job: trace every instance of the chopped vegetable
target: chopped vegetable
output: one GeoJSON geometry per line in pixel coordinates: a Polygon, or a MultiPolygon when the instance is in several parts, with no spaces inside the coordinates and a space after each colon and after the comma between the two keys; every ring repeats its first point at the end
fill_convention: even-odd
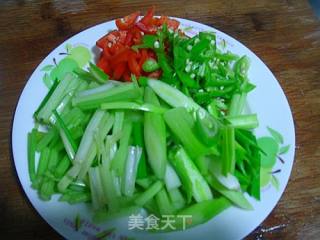
{"type": "MultiPolygon", "coordinates": [[[[42,200],[49,201],[55,193],[59,196],[59,201],[71,204],[88,204],[93,211],[93,220],[97,222],[112,221],[116,218],[138,213],[143,209],[159,218],[161,227],[165,215],[174,216],[176,231],[205,223],[228,207],[234,206],[247,210],[254,209],[246,197],[250,195],[259,201],[261,194],[260,189],[271,184],[278,189],[280,184],[275,175],[282,169],[273,169],[281,154],[285,154],[289,149],[280,133],[268,126],[269,136],[256,137],[254,130],[259,126],[258,115],[247,111],[247,96],[255,87],[248,79],[249,57],[236,55],[217,44],[215,32],[201,32],[189,38],[179,27],[179,21],[166,16],[154,17],[154,8],[150,8],[144,17],[139,17],[140,13],[136,12],[115,21],[117,28],[102,36],[96,43],[101,52],[96,65],[92,60],[92,53],[83,46],[66,45],[67,56],[54,65],[43,66],[44,80],[50,89],[34,113],[35,127],[27,134],[28,170],[31,184],[42,200]],[[193,217],[189,221],[180,216],[193,217]]],[[[100,232],[95,238],[104,238],[115,229],[100,232]]],[[[80,231],[81,223],[80,216],[76,215],[75,229],[80,231]]]]}
{"type": "MultiPolygon", "coordinates": [[[[148,156],[149,163],[156,176],[160,179],[164,179],[166,168],[166,160],[167,156],[166,145],[166,130],[164,121],[163,116],[157,113],[151,113],[146,112],[144,119],[144,135],[146,151],[148,156]]],[[[145,90],[145,101],[156,106],[161,106],[156,96],[152,90],[148,86],[145,90]]]]}
{"type": "Polygon", "coordinates": [[[186,192],[188,196],[188,202],[190,202],[192,195],[197,202],[201,202],[207,200],[212,199],[213,197],[212,193],[207,183],[196,167],[183,148],[180,148],[176,153],[173,160],[173,165],[181,179],[186,192]]]}

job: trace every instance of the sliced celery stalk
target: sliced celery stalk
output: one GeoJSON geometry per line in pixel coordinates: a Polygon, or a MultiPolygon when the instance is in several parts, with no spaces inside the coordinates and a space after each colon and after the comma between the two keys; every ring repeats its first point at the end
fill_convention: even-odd
{"type": "Polygon", "coordinates": [[[89,192],[84,192],[72,191],[70,190],[61,195],[61,198],[60,196],[59,201],[64,201],[69,203],[70,204],[75,204],[79,203],[88,202],[91,200],[91,196],[89,192]]]}
{"type": "Polygon", "coordinates": [[[234,94],[232,97],[230,106],[228,115],[231,116],[241,115],[244,108],[245,103],[247,95],[247,94],[243,92],[244,93],[238,94],[234,94]]]}
{"type": "MultiPolygon", "coordinates": [[[[94,142],[94,137],[97,132],[101,132],[102,134],[106,122],[110,116],[110,114],[106,112],[99,110],[97,110],[90,121],[81,140],[78,150],[75,157],[75,161],[77,161],[81,162],[82,167],[78,175],[78,179],[81,180],[84,178],[94,159],[97,153],[97,145],[95,140],[94,142]]],[[[109,126],[109,130],[111,128],[110,124],[109,126]]],[[[106,128],[105,131],[107,130],[106,128]]]]}
{"type": "Polygon", "coordinates": [[[174,214],[175,210],[175,209],[172,205],[169,198],[168,194],[165,188],[163,188],[156,194],[155,198],[159,211],[161,215],[167,215],[174,214]]]}
{"type": "Polygon", "coordinates": [[[41,185],[43,182],[44,177],[48,167],[50,154],[50,149],[46,147],[40,153],[40,155],[37,167],[35,174],[35,178],[32,182],[32,188],[40,190],[41,186],[41,185]]]}
{"type": "Polygon", "coordinates": [[[117,86],[113,86],[110,88],[105,87],[105,89],[101,90],[102,86],[94,89],[86,90],[84,91],[90,91],[89,93],[85,93],[81,92],[73,98],[73,105],[85,109],[93,109],[99,107],[103,103],[107,102],[128,101],[132,100],[137,99],[141,96],[141,92],[139,88],[137,88],[134,84],[130,83],[129,84],[125,84],[117,86]]]}
{"type": "Polygon", "coordinates": [[[234,128],[230,126],[225,126],[222,130],[222,147],[221,145],[222,151],[222,172],[225,176],[229,173],[233,174],[235,169],[235,135],[234,128]]]}
{"type": "Polygon", "coordinates": [[[37,119],[38,119],[38,115],[40,111],[46,104],[57,87],[59,83],[59,81],[57,80],[55,80],[49,91],[45,97],[42,101],[39,106],[35,112],[33,116],[37,119]]]}
{"type": "MultiPolygon", "coordinates": [[[[55,110],[60,114],[66,114],[70,112],[73,109],[72,106],[71,100],[76,92],[76,91],[80,91],[86,89],[88,85],[88,83],[83,81],[77,82],[75,80],[73,85],[71,85],[70,83],[68,92],[69,91],[63,98],[58,105],[55,110]]],[[[55,124],[56,120],[56,118],[54,114],[51,114],[49,121],[52,123],[50,124],[55,124]]]]}
{"type": "Polygon", "coordinates": [[[175,209],[172,205],[169,199],[167,192],[165,188],[163,188],[156,194],[155,198],[157,205],[161,215],[167,215],[174,214],[175,210],[175,209]]]}
{"type": "Polygon", "coordinates": [[[143,206],[150,200],[162,189],[163,185],[164,184],[160,181],[156,181],[155,183],[151,185],[148,189],[136,198],[134,202],[135,202],[135,204],[139,206],[143,206]]]}
{"type": "Polygon", "coordinates": [[[122,178],[122,191],[125,196],[133,196],[133,195],[135,188],[135,184],[138,166],[142,151],[143,150],[139,147],[129,146],[128,151],[125,169],[124,174],[122,178]]]}
{"type": "Polygon", "coordinates": [[[90,61],[89,63],[89,67],[90,65],[89,71],[96,80],[98,82],[103,84],[103,83],[107,82],[108,78],[109,79],[108,75],[104,73],[101,69],[94,64],[93,65],[90,61]]]}
{"type": "Polygon", "coordinates": [[[166,187],[168,191],[172,189],[177,188],[181,186],[181,182],[176,172],[173,167],[172,167],[170,163],[167,163],[165,176],[164,181],[166,185],[166,187]]]}
{"type": "Polygon", "coordinates": [[[53,112],[53,113],[56,119],[56,126],[58,127],[60,134],[62,140],[66,151],[70,159],[70,160],[74,160],[76,149],[77,151],[77,145],[73,138],[72,137],[70,132],[66,125],[55,109],[53,112]]]}
{"type": "Polygon", "coordinates": [[[168,190],[168,194],[171,201],[173,207],[177,210],[181,210],[186,205],[186,201],[181,192],[179,189],[180,188],[174,188],[170,190],[168,190]]]}
{"type": "Polygon", "coordinates": [[[112,102],[108,103],[105,103],[101,104],[101,109],[105,109],[109,110],[116,109],[121,109],[138,110],[148,112],[159,113],[161,114],[165,112],[167,110],[164,108],[151,104],[146,103],[144,104],[140,104],[132,102],[112,102]]]}
{"type": "Polygon", "coordinates": [[[143,123],[139,121],[133,123],[133,144],[137,146],[140,146],[142,149],[141,159],[139,161],[137,173],[137,179],[139,179],[146,178],[148,174],[147,169],[145,149],[144,138],[143,123]]]}
{"type": "Polygon", "coordinates": [[[226,118],[225,118],[230,125],[231,126],[235,128],[250,129],[257,128],[259,124],[257,117],[257,114],[249,114],[247,115],[238,115],[226,116],[226,118]]]}
{"type": "Polygon", "coordinates": [[[113,128],[113,134],[115,134],[122,130],[124,120],[124,116],[125,116],[123,111],[116,111],[115,114],[115,120],[113,128]]]}
{"type": "Polygon", "coordinates": [[[185,108],[175,108],[168,111],[164,114],[164,118],[166,122],[171,130],[178,138],[181,142],[187,151],[190,156],[195,160],[205,154],[210,150],[206,147],[200,142],[192,131],[193,125],[191,124],[193,120],[189,113],[188,113],[185,108]]]}
{"type": "MultiPolygon", "coordinates": [[[[156,113],[146,112],[144,118],[144,137],[145,145],[149,163],[152,169],[155,174],[159,179],[163,179],[165,175],[166,165],[167,160],[166,137],[166,130],[164,121],[162,116],[156,113]]],[[[150,88],[146,87],[145,92],[145,102],[153,104],[157,106],[161,106],[155,94],[150,88]]]]}
{"type": "Polygon", "coordinates": [[[212,188],[217,191],[231,201],[232,203],[241,208],[249,210],[253,210],[253,208],[249,201],[245,198],[242,192],[236,190],[232,190],[228,189],[219,182],[214,176],[210,175],[206,178],[212,188]]]}
{"type": "Polygon", "coordinates": [[[28,168],[30,179],[32,183],[36,180],[36,171],[35,162],[36,144],[36,129],[31,129],[33,130],[29,133],[28,134],[28,168]]]}
{"type": "Polygon", "coordinates": [[[99,167],[100,176],[103,190],[103,193],[109,207],[110,211],[117,211],[119,208],[118,194],[114,183],[112,174],[108,164],[104,163],[102,163],[99,167]]]}
{"type": "Polygon", "coordinates": [[[197,225],[202,224],[208,221],[220,213],[224,210],[231,206],[231,204],[226,198],[222,197],[214,199],[203,201],[204,202],[194,204],[184,209],[177,213],[177,216],[187,216],[191,217],[191,221],[187,221],[188,219],[187,217],[184,221],[183,219],[178,217],[177,220],[175,227],[178,229],[182,230],[188,228],[190,228],[197,225]]]}
{"type": "Polygon", "coordinates": [[[55,177],[59,178],[60,179],[66,172],[69,168],[71,164],[71,162],[68,156],[66,156],[61,159],[61,160],[58,164],[55,170],[55,177]]]}
{"type": "Polygon", "coordinates": [[[188,202],[192,201],[191,200],[191,194],[197,202],[201,202],[207,200],[212,199],[213,197],[212,193],[209,186],[193,162],[181,146],[176,153],[172,162],[172,163],[180,178],[187,193],[188,197],[188,202]]]}
{"type": "Polygon", "coordinates": [[[59,191],[64,192],[71,182],[77,177],[81,179],[85,176],[87,172],[90,167],[93,160],[96,155],[96,150],[97,152],[96,145],[94,139],[94,135],[96,131],[97,131],[107,115],[103,110],[97,110],[93,115],[90,121],[87,126],[74,159],[73,165],[58,183],[58,187],[59,191]]]}
{"type": "Polygon", "coordinates": [[[66,74],[65,78],[61,80],[56,88],[48,100],[40,110],[37,115],[37,119],[40,120],[44,121],[45,123],[49,123],[50,116],[52,115],[52,111],[57,108],[57,107],[62,100],[69,92],[73,90],[79,85],[80,81],[71,74],[66,74]]]}
{"type": "Polygon", "coordinates": [[[162,81],[150,79],[148,79],[148,86],[162,99],[170,105],[174,107],[184,107],[189,110],[188,111],[201,109],[201,107],[191,99],[175,88],[166,83],[162,81]]]}
{"type": "Polygon", "coordinates": [[[88,172],[89,174],[89,179],[91,195],[92,204],[94,209],[96,210],[101,209],[103,208],[106,201],[104,194],[98,167],[91,167],[88,172]]]}
{"type": "Polygon", "coordinates": [[[128,148],[131,134],[132,130],[132,123],[129,121],[125,121],[124,124],[122,131],[123,132],[122,136],[120,140],[119,147],[111,163],[111,168],[117,172],[115,173],[119,176],[122,176],[124,172],[125,168],[125,165],[128,153],[128,148]]]}

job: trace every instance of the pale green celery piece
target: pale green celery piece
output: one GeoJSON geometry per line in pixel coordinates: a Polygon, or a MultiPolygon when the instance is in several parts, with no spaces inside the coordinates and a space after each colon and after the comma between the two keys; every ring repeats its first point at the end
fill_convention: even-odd
{"type": "MultiPolygon", "coordinates": [[[[63,112],[66,113],[70,111],[71,109],[70,103],[74,93],[71,93],[70,91],[70,93],[64,96],[64,97],[57,107],[54,111],[55,111],[60,114],[63,112]]],[[[56,117],[53,113],[49,118],[49,121],[53,126],[56,122],[56,117]]]]}
{"type": "Polygon", "coordinates": [[[106,113],[103,120],[101,122],[100,126],[98,127],[102,138],[105,139],[106,136],[109,132],[113,126],[114,122],[115,118],[114,120],[114,115],[112,114],[106,113]]]}
{"type": "MultiPolygon", "coordinates": [[[[56,108],[55,110],[59,113],[57,114],[66,114],[73,109],[72,106],[72,99],[76,92],[81,91],[87,88],[88,87],[88,83],[79,79],[78,80],[79,82],[74,81],[75,85],[69,85],[70,90],[69,91],[64,97],[60,103],[56,108]]],[[[54,114],[53,113],[50,117],[49,121],[53,124],[55,124],[56,120],[56,118],[54,114]]]]}
{"type": "Polygon", "coordinates": [[[186,222],[185,220],[184,222],[182,218],[177,217],[177,220],[175,224],[175,227],[180,230],[193,227],[197,225],[202,224],[208,221],[220,213],[224,210],[231,206],[231,203],[225,198],[221,197],[215,199],[203,201],[204,202],[194,204],[182,210],[175,215],[180,216],[191,216],[191,218],[187,218],[186,222]],[[188,219],[192,219],[189,222],[188,219]]]}
{"type": "Polygon", "coordinates": [[[104,140],[102,136],[101,131],[96,131],[94,135],[94,139],[96,144],[96,148],[97,150],[96,155],[98,162],[98,164],[102,163],[107,157],[106,149],[104,147],[104,140]]]}
{"type": "Polygon", "coordinates": [[[244,197],[243,193],[238,190],[232,190],[228,189],[224,186],[212,175],[208,175],[206,179],[207,179],[207,181],[214,190],[215,190],[231,201],[233,204],[241,208],[249,210],[253,210],[253,208],[249,201],[244,197]]]}
{"type": "Polygon", "coordinates": [[[101,104],[101,109],[105,109],[110,110],[115,109],[119,109],[138,110],[148,112],[158,113],[161,114],[165,112],[167,110],[164,108],[151,104],[146,103],[144,104],[140,104],[133,102],[112,102],[108,103],[105,103],[101,104]]]}
{"type": "Polygon", "coordinates": [[[167,190],[169,191],[169,190],[177,188],[181,186],[181,182],[176,172],[173,167],[172,167],[170,163],[167,163],[165,177],[164,176],[164,181],[166,185],[167,190]]]}
{"type": "Polygon", "coordinates": [[[198,104],[193,101],[193,99],[188,97],[181,92],[177,89],[169,85],[164,82],[158,80],[148,79],[148,86],[162,99],[166,102],[173,107],[183,107],[187,109],[188,111],[197,110],[201,108],[198,104]]]}
{"type": "Polygon", "coordinates": [[[105,198],[108,205],[108,207],[110,210],[111,211],[117,211],[119,208],[118,194],[117,193],[116,187],[114,184],[112,174],[108,164],[102,163],[99,167],[99,171],[102,185],[104,197],[105,198]]]}
{"type": "Polygon", "coordinates": [[[96,80],[98,82],[102,84],[106,83],[106,82],[109,78],[107,74],[105,74],[103,70],[102,70],[94,64],[93,65],[90,61],[89,66],[90,66],[89,71],[94,77],[96,80]]]}
{"type": "Polygon", "coordinates": [[[122,131],[123,133],[119,143],[119,147],[111,163],[111,168],[117,172],[115,173],[119,176],[122,176],[124,172],[124,169],[127,157],[128,152],[128,148],[131,134],[132,130],[132,123],[129,121],[125,121],[124,124],[122,131]]]}
{"type": "Polygon", "coordinates": [[[117,196],[121,196],[121,177],[117,175],[115,171],[113,170],[111,170],[112,181],[116,191],[116,194],[117,196]]]}
{"type": "Polygon", "coordinates": [[[154,183],[144,192],[135,199],[135,204],[139,206],[143,206],[150,200],[163,188],[163,183],[159,180],[154,183]]]}
{"type": "Polygon", "coordinates": [[[221,130],[222,132],[222,172],[225,176],[229,173],[233,174],[235,169],[235,135],[234,128],[230,126],[226,126],[221,130]]]}
{"type": "Polygon", "coordinates": [[[53,113],[56,119],[56,125],[59,130],[60,135],[66,151],[70,159],[70,160],[74,160],[75,153],[77,149],[77,146],[73,138],[72,137],[70,132],[65,123],[59,115],[55,109],[53,112],[53,113]]]}
{"type": "Polygon", "coordinates": [[[75,192],[75,193],[71,195],[69,201],[67,202],[71,204],[75,204],[89,202],[91,201],[91,194],[88,192],[75,192]]]}
{"type": "MultiPolygon", "coordinates": [[[[162,179],[164,178],[165,174],[167,158],[166,137],[166,130],[165,123],[163,117],[159,114],[146,112],[144,118],[144,138],[146,151],[148,156],[148,160],[151,167],[157,178],[162,179]]],[[[145,102],[153,104],[157,106],[161,106],[155,94],[150,88],[145,88],[145,102]]]]}
{"type": "Polygon", "coordinates": [[[192,125],[190,125],[190,121],[185,119],[191,118],[190,114],[187,112],[185,108],[179,107],[181,108],[176,108],[169,110],[164,114],[164,118],[167,124],[171,130],[178,138],[181,142],[184,147],[193,159],[196,160],[200,157],[208,153],[209,149],[200,142],[195,135],[192,130],[192,125]]]}
{"type": "Polygon", "coordinates": [[[107,202],[107,199],[105,199],[105,195],[104,194],[98,167],[91,167],[88,172],[89,176],[89,180],[90,186],[91,195],[92,205],[95,210],[102,209],[107,202]]]}
{"type": "Polygon", "coordinates": [[[56,178],[60,178],[59,179],[63,177],[63,176],[69,168],[71,164],[71,162],[68,156],[66,156],[61,159],[61,160],[58,164],[55,170],[55,174],[54,172],[56,178]]]}
{"type": "Polygon", "coordinates": [[[149,216],[150,215],[152,214],[156,216],[160,216],[161,215],[159,211],[158,207],[154,198],[150,200],[142,207],[148,212],[149,216]]]}
{"type": "Polygon", "coordinates": [[[161,215],[167,215],[174,214],[175,210],[173,206],[172,206],[165,188],[163,188],[156,194],[155,198],[157,205],[161,215]]]}
{"type": "Polygon", "coordinates": [[[125,115],[123,111],[116,111],[115,114],[115,119],[114,123],[115,121],[113,128],[113,134],[117,133],[117,132],[121,131],[122,127],[123,127],[124,117],[125,115]]]}
{"type": "Polygon", "coordinates": [[[38,179],[42,177],[47,169],[48,167],[50,154],[50,150],[49,148],[45,148],[41,151],[38,165],[36,175],[38,179]]]}
{"type": "Polygon", "coordinates": [[[40,153],[40,157],[38,163],[38,165],[36,169],[34,181],[33,179],[32,184],[32,188],[41,190],[41,186],[43,183],[44,178],[45,180],[45,174],[48,168],[50,155],[50,149],[46,147],[40,153]]]}
{"type": "Polygon", "coordinates": [[[54,187],[55,183],[54,181],[49,179],[45,177],[41,185],[39,193],[39,197],[43,200],[45,201],[49,201],[50,200],[52,195],[54,192],[54,187]]]}
{"type": "Polygon", "coordinates": [[[52,148],[50,152],[48,167],[48,170],[53,173],[58,164],[59,160],[59,150],[58,150],[54,148],[52,148]]]}
{"type": "MultiPolygon", "coordinates": [[[[84,178],[96,155],[101,156],[101,151],[104,151],[103,142],[105,137],[112,127],[114,121],[113,116],[107,112],[104,112],[104,114],[98,125],[96,129],[93,130],[93,140],[95,140],[95,137],[98,132],[98,143],[97,141],[93,141],[91,145],[92,145],[88,154],[86,163],[83,164],[78,176],[78,180],[79,178],[80,180],[84,178]],[[100,149],[99,147],[100,144],[100,149]]],[[[106,155],[103,156],[106,157],[106,155]]]]}
{"type": "Polygon", "coordinates": [[[258,127],[259,123],[257,118],[257,114],[249,114],[247,115],[238,115],[226,116],[225,120],[226,119],[229,122],[230,126],[235,127],[233,128],[249,129],[253,129],[258,127]]]}
{"type": "Polygon", "coordinates": [[[155,177],[151,176],[148,177],[139,179],[136,180],[136,183],[140,186],[145,189],[148,189],[151,184],[155,181],[155,177]]]}
{"type": "Polygon", "coordinates": [[[133,195],[135,188],[135,184],[137,172],[137,170],[139,162],[142,152],[142,148],[140,147],[129,146],[128,148],[128,152],[126,162],[124,173],[122,177],[122,185],[121,190],[122,188],[122,193],[126,196],[133,196],[133,195]]]}
{"type": "Polygon", "coordinates": [[[69,92],[76,87],[79,82],[77,78],[76,78],[71,74],[67,74],[64,79],[61,80],[57,87],[54,91],[51,96],[46,103],[39,112],[37,116],[37,120],[42,120],[47,123],[49,122],[49,119],[52,114],[52,112],[59,104],[65,96],[69,92]]]}
{"type": "Polygon", "coordinates": [[[232,97],[230,106],[228,115],[231,116],[241,115],[244,108],[244,107],[246,100],[247,94],[243,92],[244,93],[238,94],[234,94],[232,97]]]}
{"type": "Polygon", "coordinates": [[[172,205],[176,210],[180,210],[185,207],[186,203],[186,201],[181,192],[179,189],[180,188],[174,188],[170,190],[168,190],[168,194],[171,201],[172,205]]]}
{"type": "MultiPolygon", "coordinates": [[[[61,116],[67,126],[71,129],[72,127],[76,127],[80,124],[81,120],[85,116],[83,112],[78,108],[73,108],[71,111],[66,114],[62,113],[61,116]],[[80,122],[79,120],[80,118],[80,122]]],[[[37,146],[37,151],[41,151],[51,142],[55,140],[53,139],[57,139],[59,138],[59,134],[58,130],[54,127],[51,127],[45,134],[38,143],[37,146]]]]}
{"type": "Polygon", "coordinates": [[[77,179],[77,180],[81,180],[80,181],[84,179],[91,165],[97,154],[97,146],[95,142],[92,145],[92,146],[89,151],[85,161],[81,163],[81,168],[78,174],[77,179]]]}
{"type": "Polygon", "coordinates": [[[108,135],[105,142],[105,148],[107,157],[104,162],[109,164],[114,157],[116,152],[117,152],[118,147],[117,146],[117,141],[119,141],[121,139],[122,135],[122,131],[119,131],[111,135],[108,135]]]}
{"type": "Polygon", "coordinates": [[[191,194],[197,202],[201,202],[207,200],[212,199],[213,197],[212,193],[209,186],[202,175],[201,175],[199,171],[182,147],[180,147],[175,154],[172,163],[179,176],[186,191],[188,196],[188,201],[190,204],[191,198],[191,194]]]}
{"type": "Polygon", "coordinates": [[[99,107],[102,103],[108,102],[127,101],[138,99],[141,95],[141,93],[140,89],[136,87],[133,83],[127,83],[129,84],[125,84],[109,88],[102,91],[99,89],[95,89],[85,90],[87,91],[91,91],[91,93],[78,95],[73,98],[73,105],[85,109],[90,109],[99,107]]]}
{"type": "Polygon", "coordinates": [[[54,138],[59,134],[57,130],[55,129],[57,128],[52,128],[47,131],[49,132],[46,132],[43,138],[38,142],[37,147],[37,151],[42,151],[52,140],[54,138]]]}
{"type": "Polygon", "coordinates": [[[221,164],[222,166],[221,159],[222,158],[218,158],[214,159],[211,159],[210,164],[208,168],[210,172],[219,182],[221,184],[228,189],[233,190],[239,190],[240,188],[240,184],[237,178],[233,175],[229,173],[227,175],[223,175],[222,173],[221,164]]]}
{"type": "Polygon", "coordinates": [[[36,170],[35,161],[36,145],[36,131],[34,128],[32,131],[28,133],[28,170],[30,179],[32,183],[36,180],[36,170]]]}
{"type": "Polygon", "coordinates": [[[102,85],[100,85],[100,84],[94,81],[91,81],[89,84],[87,89],[89,90],[90,89],[96,88],[102,85]]]}
{"type": "Polygon", "coordinates": [[[94,136],[95,132],[100,125],[103,120],[106,113],[102,110],[96,110],[87,126],[81,141],[74,159],[74,164],[63,177],[58,184],[59,191],[64,192],[65,190],[74,179],[78,177],[79,181],[83,179],[91,165],[92,162],[96,155],[96,145],[94,140],[94,136]]]}
{"type": "Polygon", "coordinates": [[[86,157],[91,148],[94,148],[94,135],[101,123],[104,119],[106,112],[105,112],[101,110],[96,110],[89,123],[86,128],[86,129],[82,138],[77,152],[75,157],[75,161],[82,163],[86,160],[86,157]]]}
{"type": "MultiPolygon", "coordinates": [[[[66,201],[70,204],[75,204],[89,202],[91,201],[91,196],[89,192],[72,192],[68,194],[67,199],[66,201]]],[[[59,201],[61,201],[60,198],[59,201]]]]}
{"type": "Polygon", "coordinates": [[[78,162],[74,162],[73,166],[68,170],[58,183],[57,186],[58,190],[61,192],[65,192],[65,191],[71,183],[72,182],[75,180],[81,169],[81,164],[78,162]]]}
{"type": "Polygon", "coordinates": [[[89,88],[90,89],[84,89],[81,91],[77,92],[75,98],[86,98],[91,97],[94,95],[101,95],[101,96],[109,90],[119,85],[112,81],[108,81],[108,82],[102,85],[97,84],[96,86],[95,83],[95,82],[90,83],[89,88]]]}

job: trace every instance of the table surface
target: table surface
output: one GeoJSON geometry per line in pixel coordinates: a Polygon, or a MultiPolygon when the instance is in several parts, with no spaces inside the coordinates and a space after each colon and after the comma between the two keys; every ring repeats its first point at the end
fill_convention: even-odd
{"type": "MultiPolygon", "coordinates": [[[[0,232],[3,237],[30,239],[57,239],[61,238],[37,213],[26,198],[18,182],[11,154],[10,137],[13,115],[20,93],[34,69],[49,52],[67,38],[91,26],[119,17],[136,10],[144,10],[155,4],[158,14],[180,17],[197,21],[217,28],[239,40],[256,53],[269,67],[278,79],[288,98],[295,120],[297,144],[295,161],[291,177],[285,192],[277,206],[261,226],[264,230],[274,226],[285,226],[279,229],[262,235],[268,239],[315,239],[319,237],[320,229],[320,96],[320,24],[307,1],[296,0],[268,1],[190,1],[119,1],[115,0],[107,1],[26,1],[22,0],[0,2],[0,140],[0,232]]],[[[257,230],[246,238],[250,239],[258,239],[261,231],[257,230]]]]}

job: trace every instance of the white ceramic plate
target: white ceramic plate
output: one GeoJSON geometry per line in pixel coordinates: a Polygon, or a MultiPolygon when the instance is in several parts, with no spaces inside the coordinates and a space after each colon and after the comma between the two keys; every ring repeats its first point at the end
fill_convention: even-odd
{"type": "Polygon", "coordinates": [[[120,239],[124,237],[134,237],[138,239],[204,239],[241,239],[251,232],[268,216],[279,200],[287,184],[294,160],[295,136],[292,114],[285,95],[275,77],[264,63],[251,51],[239,42],[221,31],[205,25],[184,19],[178,19],[181,23],[183,28],[189,26],[193,28],[187,32],[191,35],[199,31],[215,31],[219,41],[226,40],[227,48],[236,54],[249,56],[251,63],[249,74],[250,80],[257,86],[255,90],[249,94],[248,103],[251,111],[258,114],[260,125],[256,132],[258,136],[268,134],[265,126],[270,126],[283,134],[286,143],[291,145],[289,152],[283,156],[286,164],[277,163],[275,167],[283,169],[277,175],[280,184],[279,191],[272,187],[263,190],[259,202],[249,198],[254,208],[254,211],[247,211],[232,207],[226,210],[207,223],[185,231],[169,233],[153,234],[128,230],[128,217],[103,224],[96,225],[91,222],[91,211],[85,204],[74,205],[58,202],[56,196],[49,202],[42,201],[37,197],[37,192],[30,187],[27,162],[27,134],[34,125],[32,115],[48,90],[42,82],[43,73],[39,69],[48,64],[52,64],[52,58],[60,59],[59,52],[65,52],[64,48],[67,43],[74,44],[83,44],[94,50],[95,42],[109,30],[115,29],[114,21],[104,23],[81,32],[67,40],[51,52],[38,66],[28,81],[20,97],[15,114],[12,133],[12,147],[15,166],[24,191],[36,210],[55,230],[68,239],[86,239],[91,237],[103,230],[112,227],[118,228],[113,235],[114,239],[120,239]],[[75,231],[73,225],[75,216],[79,212],[83,223],[80,231],[75,231]]]}

